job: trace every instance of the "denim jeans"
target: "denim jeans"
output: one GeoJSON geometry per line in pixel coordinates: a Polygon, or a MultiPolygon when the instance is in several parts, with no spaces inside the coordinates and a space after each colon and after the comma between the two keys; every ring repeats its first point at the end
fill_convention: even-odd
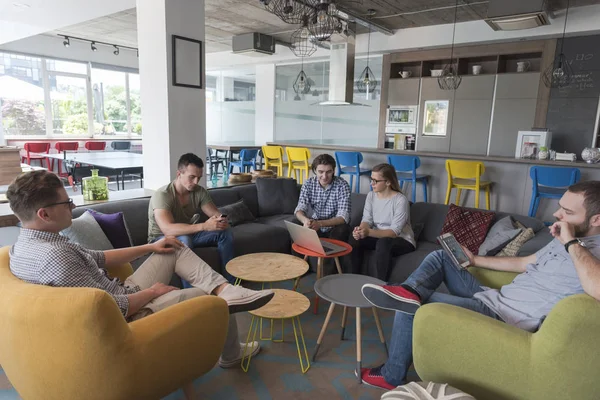
{"type": "MultiPolygon", "coordinates": [[[[225,267],[230,260],[234,258],[234,254],[233,237],[231,229],[226,229],[219,231],[201,231],[191,235],[187,235],[177,236],[177,238],[188,247],[192,249],[198,247],[205,247],[216,246],[221,260],[222,274],[231,284],[236,280],[226,271],[225,267]]],[[[182,279],[184,288],[188,288],[192,287],[188,282],[182,279]]],[[[157,240],[164,236],[160,236],[157,240]]]]}
{"type": "MultiPolygon", "coordinates": [[[[445,303],[468,309],[496,319],[501,320],[497,315],[482,302],[471,296],[484,290],[476,278],[466,270],[459,270],[443,250],[438,250],[429,254],[403,284],[413,288],[420,296],[422,304],[433,303],[445,303]],[[434,291],[444,282],[451,294],[438,293],[434,291]]],[[[392,385],[402,385],[405,379],[407,371],[412,362],[412,335],[414,315],[396,312],[393,327],[388,360],[384,365],[381,371],[386,382],[392,385]]]]}

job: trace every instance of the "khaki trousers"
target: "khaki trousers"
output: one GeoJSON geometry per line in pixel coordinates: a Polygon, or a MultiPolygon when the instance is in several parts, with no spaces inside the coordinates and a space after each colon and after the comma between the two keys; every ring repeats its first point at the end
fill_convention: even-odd
{"type": "MultiPolygon", "coordinates": [[[[142,290],[150,288],[154,284],[159,282],[168,285],[174,273],[191,284],[192,288],[171,291],[153,300],[131,316],[130,320],[136,320],[188,299],[200,296],[209,295],[219,286],[229,282],[219,274],[186,246],[171,253],[165,254],[152,254],[125,282],[126,287],[136,285],[142,290]]],[[[222,357],[227,360],[237,359],[240,353],[240,346],[238,334],[237,323],[235,316],[230,316],[228,333],[222,357]]]]}

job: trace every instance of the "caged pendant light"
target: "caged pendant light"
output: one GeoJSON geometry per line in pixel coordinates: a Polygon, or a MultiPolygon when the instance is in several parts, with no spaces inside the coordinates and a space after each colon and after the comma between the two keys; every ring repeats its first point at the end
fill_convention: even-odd
{"type": "Polygon", "coordinates": [[[301,70],[295,80],[293,84],[293,89],[296,94],[295,99],[299,100],[300,94],[308,94],[311,90],[311,86],[309,80],[307,76],[303,70],[303,57],[302,59],[301,70]]]}
{"type": "Polygon", "coordinates": [[[570,84],[573,78],[573,71],[569,62],[563,52],[565,37],[570,1],[568,0],[567,5],[560,52],[553,62],[544,72],[542,76],[542,79],[545,85],[549,88],[559,88],[564,87],[570,84]]]}
{"type": "Polygon", "coordinates": [[[460,86],[462,79],[458,72],[457,66],[458,65],[454,63],[453,52],[457,18],[458,0],[456,0],[453,30],[451,53],[450,62],[444,66],[441,74],[438,78],[438,84],[441,90],[456,90],[460,86]]]}
{"type": "MultiPolygon", "coordinates": [[[[369,26],[368,42],[367,57],[367,64],[365,68],[362,72],[355,84],[357,91],[361,93],[366,93],[366,100],[370,100],[370,94],[373,93],[378,85],[378,81],[377,81],[373,72],[369,67],[370,49],[371,27],[369,26]]],[[[375,10],[369,10],[369,15],[374,15],[375,10]]]]}
{"type": "Polygon", "coordinates": [[[304,16],[313,14],[315,4],[319,0],[304,0],[300,1],[292,0],[261,0],[267,10],[279,17],[283,21],[290,24],[301,24],[303,20],[304,16]]]}
{"type": "Polygon", "coordinates": [[[290,41],[292,44],[291,51],[298,57],[309,57],[315,53],[317,49],[316,44],[312,41],[310,37],[311,35],[308,29],[308,23],[310,16],[306,14],[303,18],[302,25],[299,29],[293,32],[291,36],[290,41]]]}

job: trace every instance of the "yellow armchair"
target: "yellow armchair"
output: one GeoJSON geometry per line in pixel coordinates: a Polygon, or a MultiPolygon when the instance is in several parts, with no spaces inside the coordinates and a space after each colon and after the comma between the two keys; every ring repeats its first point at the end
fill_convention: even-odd
{"type": "Polygon", "coordinates": [[[65,400],[160,399],[210,370],[216,364],[225,342],[229,316],[226,302],[215,296],[204,296],[188,300],[129,324],[125,320],[112,297],[102,290],[87,288],[59,288],[25,283],[10,273],[8,246],[0,249],[0,320],[4,321],[0,334],[0,363],[11,383],[24,399],[65,400]]]}

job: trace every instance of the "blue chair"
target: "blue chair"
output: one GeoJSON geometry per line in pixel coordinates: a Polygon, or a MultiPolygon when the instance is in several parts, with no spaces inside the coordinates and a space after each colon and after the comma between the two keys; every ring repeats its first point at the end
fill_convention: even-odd
{"type": "Polygon", "coordinates": [[[360,176],[365,175],[370,175],[372,170],[368,169],[360,168],[360,164],[363,160],[363,155],[359,152],[335,152],[335,156],[337,165],[337,175],[347,174],[350,175],[350,187],[352,190],[354,175],[357,178],[356,193],[360,193],[360,176]]]}
{"type": "Polygon", "coordinates": [[[229,165],[229,173],[232,173],[234,165],[240,169],[240,172],[250,172],[250,168],[254,167],[255,170],[258,169],[256,160],[258,152],[258,149],[242,149],[239,154],[239,160],[231,161],[229,165]]]}
{"type": "Polygon", "coordinates": [[[416,189],[417,181],[421,183],[423,187],[424,202],[428,202],[428,193],[427,188],[429,175],[417,174],[417,170],[421,164],[419,156],[397,155],[388,155],[388,164],[392,165],[397,172],[398,179],[402,190],[405,182],[410,182],[412,185],[412,202],[416,203],[416,189]]]}
{"type": "Polygon", "coordinates": [[[560,199],[567,190],[568,186],[575,184],[580,180],[581,176],[579,168],[559,167],[533,166],[530,169],[530,176],[532,180],[532,196],[528,215],[535,218],[541,198],[560,199]]]}

